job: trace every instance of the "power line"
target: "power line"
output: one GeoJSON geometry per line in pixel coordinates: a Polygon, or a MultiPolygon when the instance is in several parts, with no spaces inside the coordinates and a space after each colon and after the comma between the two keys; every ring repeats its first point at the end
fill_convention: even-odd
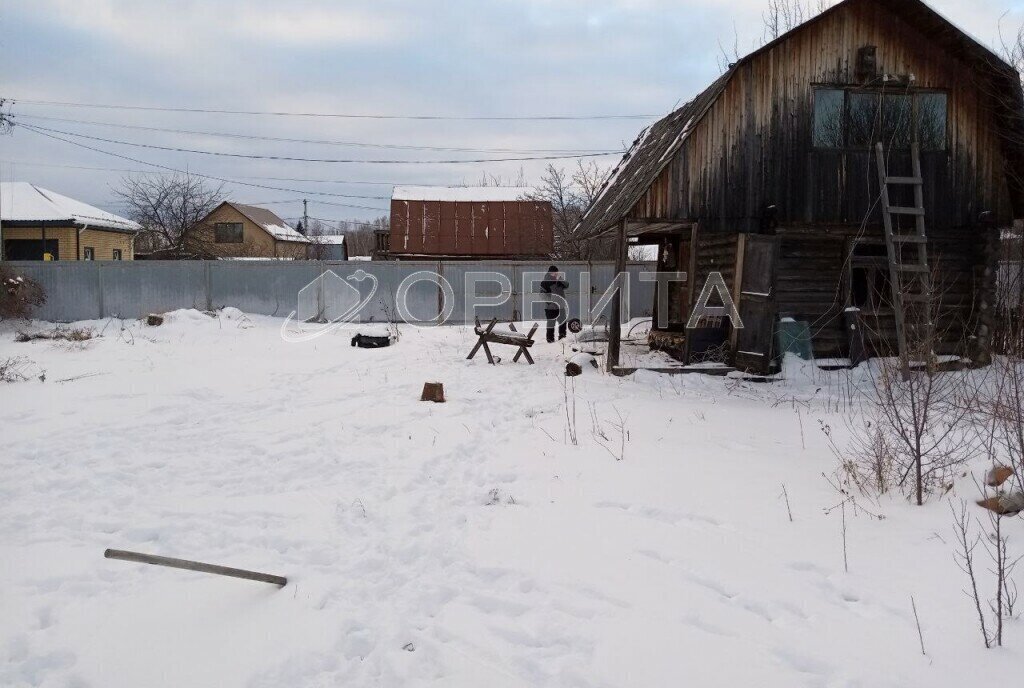
{"type": "Polygon", "coordinates": [[[622,151],[611,153],[593,153],[577,155],[533,156],[522,157],[451,160],[382,160],[307,158],[299,157],[233,153],[184,148],[117,140],[15,122],[15,126],[35,131],[40,133],[45,132],[112,144],[173,152],[179,152],[232,158],[338,164],[358,163],[365,164],[469,164],[520,161],[557,160],[621,155],[622,151]]]}
{"type": "Polygon", "coordinates": [[[376,143],[353,141],[323,140],[282,137],[184,129],[155,127],[100,121],[29,115],[11,115],[12,120],[47,121],[148,131],[249,140],[351,147],[375,148],[399,150],[482,153],[538,153],[551,154],[555,153],[570,154],[586,153],[601,154],[621,154],[621,152],[607,149],[584,149],[580,148],[558,149],[528,148],[485,148],[376,143]]]}
{"type": "MultiPolygon", "coordinates": [[[[82,148],[132,162],[180,174],[190,175],[221,182],[256,188],[317,196],[342,197],[348,197],[348,195],[329,192],[307,191],[297,189],[278,187],[234,180],[190,171],[185,171],[167,166],[149,162],[98,148],[89,145],[50,134],[25,125],[20,125],[27,130],[42,136],[82,148]]],[[[380,212],[388,212],[386,208],[350,204],[330,203],[334,205],[380,212]]]]}
{"type": "MultiPolygon", "coordinates": [[[[237,179],[249,179],[269,181],[280,181],[333,184],[353,184],[390,186],[401,185],[431,185],[431,182],[389,181],[375,181],[359,180],[303,178],[251,176],[239,175],[237,179]]],[[[0,163],[15,165],[50,168],[71,169],[90,171],[99,171],[123,173],[146,174],[151,171],[137,169],[100,167],[45,163],[0,159],[0,163]]]]}
{"type": "Polygon", "coordinates": [[[584,115],[533,115],[511,116],[458,116],[436,115],[392,115],[380,114],[268,111],[215,109],[211,108],[189,108],[101,103],[88,103],[10,98],[6,99],[14,104],[82,108],[107,109],[187,113],[266,116],[359,119],[398,120],[467,121],[570,121],[593,120],[625,120],[652,119],[659,115],[620,114],[584,115]]]}

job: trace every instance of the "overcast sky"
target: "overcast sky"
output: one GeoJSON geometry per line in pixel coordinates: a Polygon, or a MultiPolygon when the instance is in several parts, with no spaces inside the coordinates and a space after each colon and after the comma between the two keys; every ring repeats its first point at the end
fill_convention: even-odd
{"type": "MultiPolygon", "coordinates": [[[[768,0],[401,0],[0,0],[0,98],[233,110],[467,116],[590,115],[661,115],[694,95],[719,74],[720,44],[733,44],[735,34],[746,53],[762,32],[761,12],[768,0]]],[[[520,157],[531,154],[419,151],[235,139],[35,119],[29,116],[251,135],[367,143],[492,149],[606,151],[625,147],[649,120],[519,121],[449,121],[301,118],[57,107],[20,103],[3,108],[33,125],[120,141],[244,154],[342,159],[413,160],[520,157]]],[[[149,149],[77,138],[86,145],[160,165],[292,190],[286,191],[226,185],[231,199],[264,204],[288,219],[300,216],[302,196],[310,198],[310,215],[326,219],[367,218],[386,212],[389,185],[255,179],[269,177],[356,182],[447,184],[476,183],[484,172],[512,181],[522,169],[527,181],[536,181],[546,161],[526,161],[461,164],[336,164],[230,158],[149,149]],[[380,210],[343,207],[341,202],[380,210]]],[[[119,210],[112,190],[126,172],[147,167],[16,128],[0,140],[0,179],[30,181],[115,212],[119,210]]],[[[987,44],[996,44],[1001,15],[1005,31],[1013,33],[1024,18],[1024,0],[933,0],[932,6],[987,44]]],[[[618,155],[596,159],[609,166],[618,155]]]]}

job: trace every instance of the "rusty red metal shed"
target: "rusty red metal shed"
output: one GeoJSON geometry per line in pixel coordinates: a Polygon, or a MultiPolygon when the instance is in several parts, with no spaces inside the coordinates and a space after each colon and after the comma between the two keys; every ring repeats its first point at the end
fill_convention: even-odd
{"type": "Polygon", "coordinates": [[[523,187],[465,187],[395,186],[391,202],[389,259],[435,258],[467,259],[482,258],[531,259],[547,257],[553,251],[553,231],[552,208],[550,202],[529,199],[534,189],[523,187]]]}

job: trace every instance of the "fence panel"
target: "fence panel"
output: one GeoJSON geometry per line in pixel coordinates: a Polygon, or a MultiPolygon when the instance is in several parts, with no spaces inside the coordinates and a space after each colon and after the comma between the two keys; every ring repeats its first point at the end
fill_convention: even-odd
{"type": "Polygon", "coordinates": [[[211,308],[209,300],[206,264],[202,262],[184,261],[170,261],[143,267],[133,261],[94,262],[98,268],[99,286],[103,317],[139,318],[151,313],[159,313],[182,308],[194,308],[202,310],[211,308]]]}
{"type": "Polygon", "coordinates": [[[99,265],[95,262],[67,261],[69,262],[14,262],[9,264],[14,271],[38,282],[46,293],[46,303],[35,312],[33,317],[54,322],[67,322],[77,320],[97,319],[103,317],[100,286],[99,265]]]}
{"type": "Polygon", "coordinates": [[[297,310],[300,291],[320,276],[323,264],[313,261],[211,261],[206,263],[209,269],[210,301],[213,308],[233,306],[247,313],[284,317],[297,310]]]}
{"type": "MultiPolygon", "coordinates": [[[[11,269],[39,282],[47,293],[47,303],[37,311],[36,318],[60,322],[115,316],[131,318],[182,308],[213,309],[231,305],[245,312],[282,317],[299,310],[304,317],[336,318],[352,301],[335,297],[352,285],[365,303],[354,320],[362,322],[382,322],[400,319],[396,299],[404,280],[419,272],[442,276],[452,288],[453,301],[448,324],[472,323],[474,313],[465,311],[466,274],[477,272],[497,272],[510,280],[512,290],[503,290],[497,281],[477,282],[480,295],[508,297],[501,305],[478,308],[481,319],[489,318],[542,320],[544,307],[537,306],[534,313],[523,313],[531,300],[526,295],[539,293],[539,283],[549,264],[545,261],[418,261],[414,262],[224,261],[177,261],[73,262],[9,262],[11,269]]],[[[581,317],[610,285],[615,267],[612,263],[559,263],[570,285],[566,294],[570,317],[581,317]],[[592,276],[590,293],[580,294],[583,276],[588,270],[592,276]]],[[[406,290],[407,314],[419,322],[436,323],[445,304],[444,292],[433,279],[420,279],[406,290]]],[[[655,288],[652,283],[640,283],[635,276],[654,269],[652,264],[630,263],[632,316],[650,316],[655,288]]]]}

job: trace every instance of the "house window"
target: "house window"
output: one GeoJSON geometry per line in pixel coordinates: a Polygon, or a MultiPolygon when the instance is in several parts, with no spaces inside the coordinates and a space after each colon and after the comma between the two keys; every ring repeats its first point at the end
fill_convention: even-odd
{"type": "Polygon", "coordinates": [[[120,249],[113,249],[113,260],[119,261],[122,260],[122,250],[120,249]]]}
{"type": "Polygon", "coordinates": [[[243,223],[215,223],[215,243],[243,243],[243,223]]]}
{"type": "Polygon", "coordinates": [[[95,251],[93,247],[84,247],[83,252],[83,260],[90,261],[95,260],[95,251]]]}
{"type": "Polygon", "coordinates": [[[915,139],[919,142],[923,151],[943,151],[947,149],[947,94],[940,92],[887,92],[857,89],[818,88],[814,92],[812,136],[814,147],[820,149],[866,149],[881,141],[889,147],[899,150],[908,150],[915,139]]]}

